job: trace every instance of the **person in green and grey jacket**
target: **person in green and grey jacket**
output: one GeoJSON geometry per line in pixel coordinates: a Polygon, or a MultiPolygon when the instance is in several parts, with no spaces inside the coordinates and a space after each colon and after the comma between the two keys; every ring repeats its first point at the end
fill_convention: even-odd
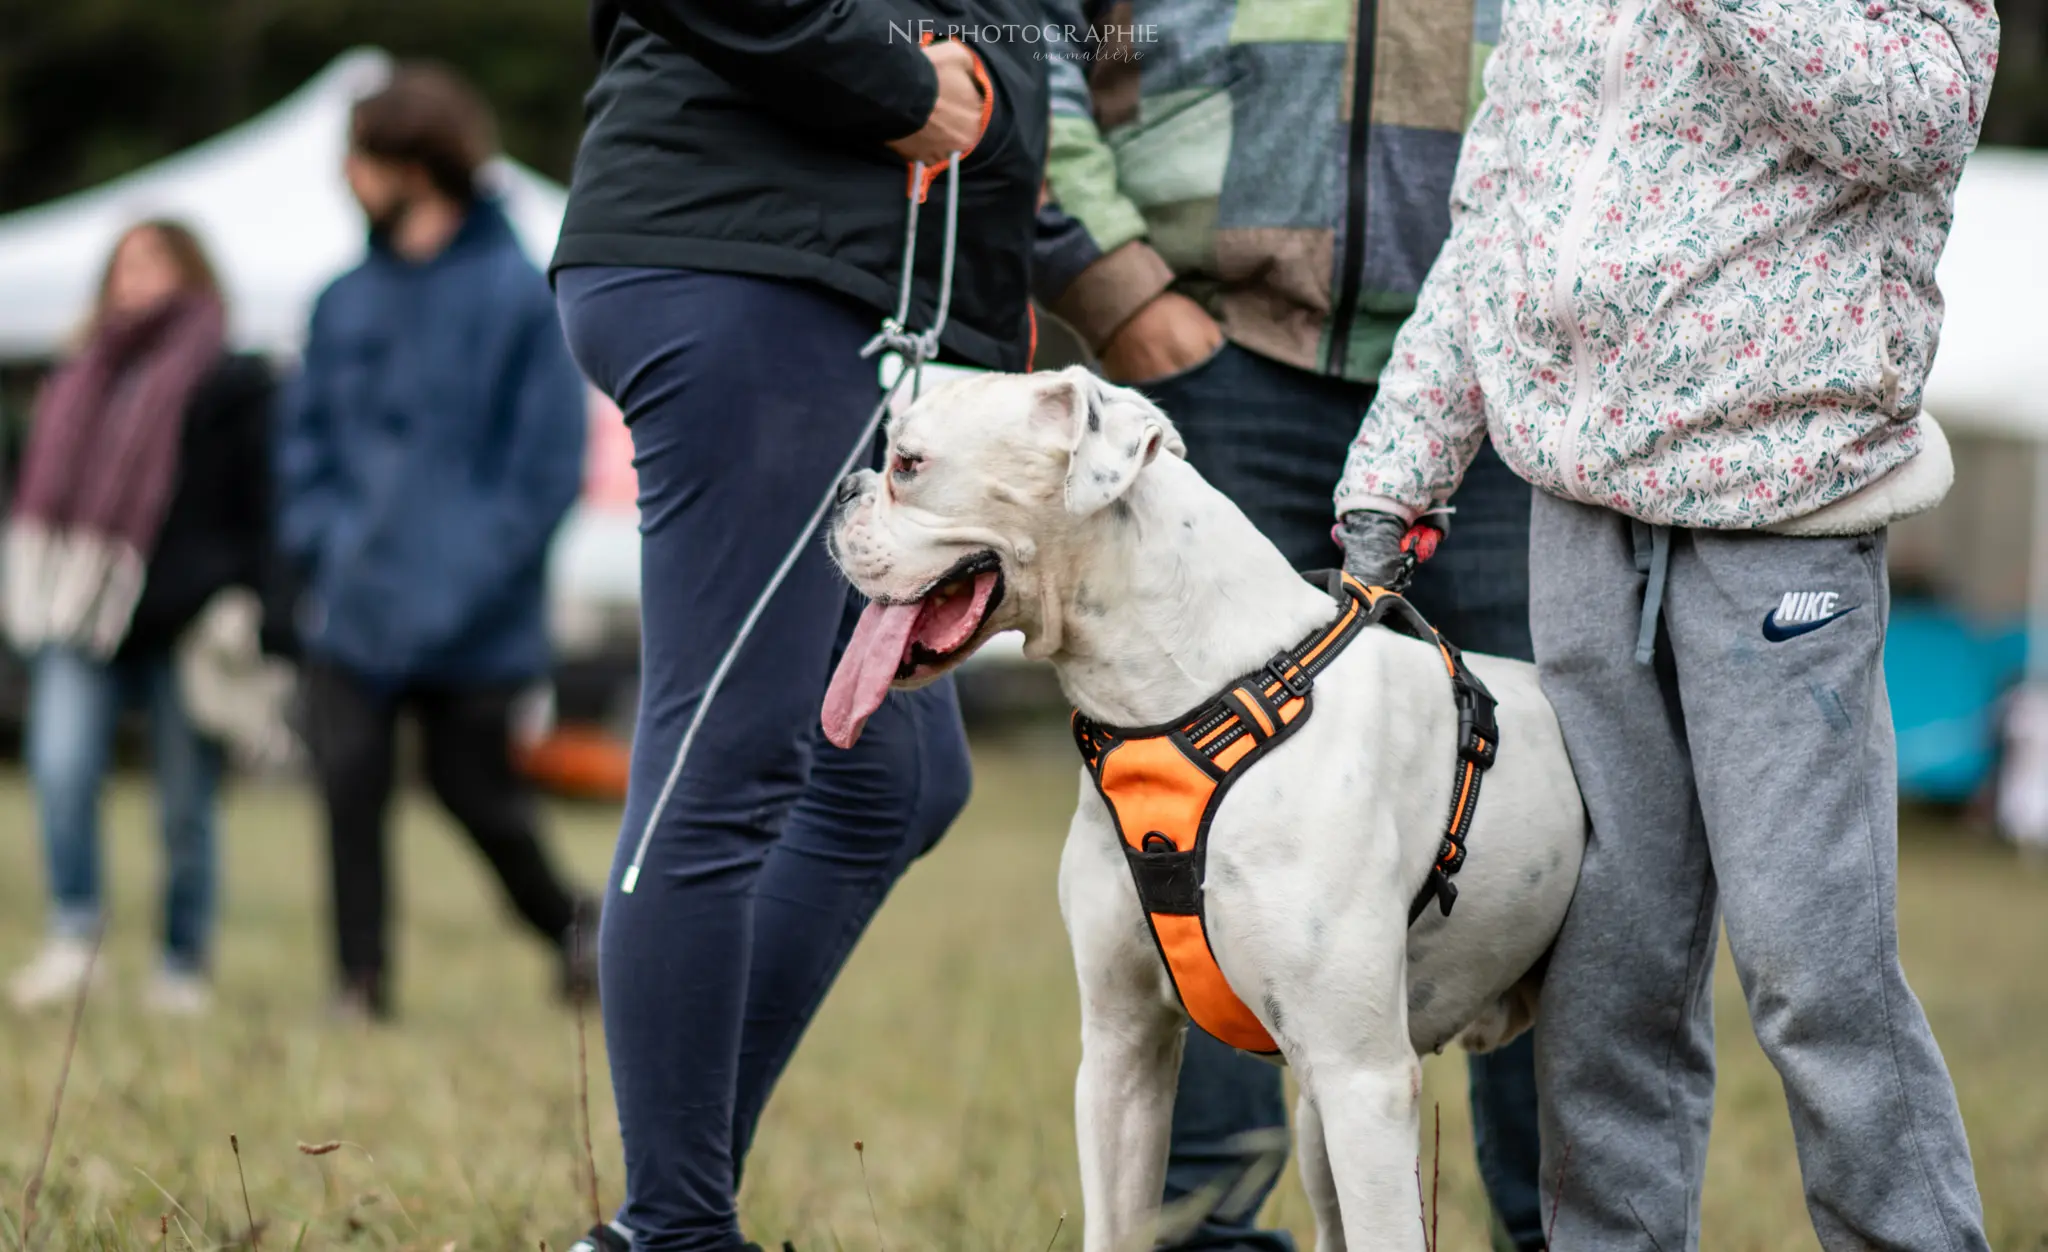
{"type": "MultiPolygon", "coordinates": [[[[1333,566],[1342,558],[1330,535],[1329,498],[1395,338],[1449,230],[1449,191],[1465,128],[1482,96],[1480,70],[1498,34],[1501,0],[1118,0],[1044,0],[1047,22],[1072,37],[1048,45],[1054,115],[1033,282],[1036,297],[1085,338],[1109,378],[1142,388],[1177,422],[1192,462],[1301,568],[1333,566]]],[[[1182,1058],[1166,1199],[1203,1195],[1208,1218],[1172,1246],[1209,1252],[1293,1252],[1289,1235],[1257,1228],[1257,1215],[1284,1155],[1286,1114],[1279,1072],[1193,1030],[1182,1058]]],[[[1528,487],[1485,450],[1457,494],[1455,534],[1416,579],[1411,598],[1462,647],[1528,659],[1528,487]]],[[[1471,1059],[1474,1128],[1482,1174],[1497,1214],[1496,1246],[1521,1252],[1543,1247],[1532,1053],[1527,1037],[1500,1053],[1471,1059]]]]}

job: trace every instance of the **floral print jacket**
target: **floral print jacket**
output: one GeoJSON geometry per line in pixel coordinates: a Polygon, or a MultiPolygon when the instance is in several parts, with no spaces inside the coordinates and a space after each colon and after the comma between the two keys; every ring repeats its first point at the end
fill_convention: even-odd
{"type": "Polygon", "coordinates": [[[1756,529],[1804,516],[1876,480],[1920,451],[1916,419],[1943,312],[1935,277],[1962,163],[1975,144],[1997,57],[1997,18],[1985,0],[1509,0],[1502,37],[1486,69],[1487,102],[1465,140],[1452,195],[1453,229],[1396,344],[1335,496],[1338,514],[1371,507],[1406,516],[1448,498],[1486,433],[1513,468],[1542,490],[1659,524],[1756,529]]]}

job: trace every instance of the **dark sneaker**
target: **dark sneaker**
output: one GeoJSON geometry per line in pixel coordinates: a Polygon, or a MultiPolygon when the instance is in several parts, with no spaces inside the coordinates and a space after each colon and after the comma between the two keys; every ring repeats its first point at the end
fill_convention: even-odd
{"type": "MultiPolygon", "coordinates": [[[[608,1224],[593,1227],[587,1234],[567,1248],[564,1252],[631,1252],[630,1229],[615,1221],[608,1224]]],[[[767,1252],[761,1245],[750,1242],[742,1245],[741,1252],[767,1252]]],[[[782,1252],[795,1252],[792,1243],[783,1242],[782,1252]]]]}
{"type": "Polygon", "coordinates": [[[388,1023],[393,1017],[387,986],[380,974],[348,975],[330,1005],[330,1015],[337,1024],[348,1026],[365,1026],[388,1023]]]}
{"type": "Polygon", "coordinates": [[[595,1226],[582,1237],[568,1247],[564,1252],[631,1252],[630,1229],[615,1221],[608,1224],[595,1226]]]}

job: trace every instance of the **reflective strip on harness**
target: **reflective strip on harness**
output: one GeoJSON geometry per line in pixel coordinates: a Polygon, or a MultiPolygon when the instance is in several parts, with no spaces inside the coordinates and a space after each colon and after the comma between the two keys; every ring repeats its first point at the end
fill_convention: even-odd
{"type": "Polygon", "coordinates": [[[1075,712],[1072,725],[1081,756],[1115,822],[1147,921],[1185,1009],[1198,1026],[1223,1042],[1247,1052],[1273,1054],[1279,1051],[1271,1035],[1229,985],[1206,938],[1202,888],[1208,827],[1225,792],[1239,773],[1309,719],[1314,678],[1336,658],[1359,630],[1394,612],[1413,633],[1437,646],[1452,680],[1460,724],[1459,760],[1446,832],[1428,880],[1410,908],[1411,925],[1433,897],[1448,915],[1457,890],[1449,881],[1464,860],[1464,839],[1476,807],[1482,773],[1492,762],[1497,741],[1492,699],[1452,647],[1398,595],[1338,574],[1328,587],[1345,607],[1332,624],[1245,676],[1217,697],[1174,723],[1131,729],[1105,727],[1075,712]]]}

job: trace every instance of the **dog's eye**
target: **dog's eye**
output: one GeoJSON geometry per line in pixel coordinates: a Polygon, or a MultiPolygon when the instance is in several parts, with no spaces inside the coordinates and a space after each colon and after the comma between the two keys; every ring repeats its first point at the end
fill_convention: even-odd
{"type": "Polygon", "coordinates": [[[900,480],[906,480],[914,476],[924,465],[924,457],[918,454],[899,452],[892,456],[890,470],[893,476],[900,480]]]}

